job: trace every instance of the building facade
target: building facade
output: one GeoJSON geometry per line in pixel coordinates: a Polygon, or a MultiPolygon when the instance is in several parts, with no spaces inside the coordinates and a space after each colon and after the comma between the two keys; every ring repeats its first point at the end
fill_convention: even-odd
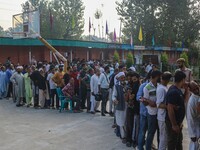
{"type": "MultiPolygon", "coordinates": [[[[188,49],[181,48],[159,47],[132,46],[128,44],[105,43],[101,42],[80,41],[60,40],[56,40],[50,39],[52,40],[47,40],[50,44],[58,50],[63,56],[67,57],[70,62],[75,58],[78,58],[88,60],[93,60],[91,59],[100,60],[105,60],[112,61],[114,52],[115,50],[118,51],[121,60],[125,62],[128,52],[132,52],[134,56],[136,64],[148,63],[149,59],[155,64],[160,64],[160,58],[161,54],[165,52],[168,56],[169,60],[169,64],[173,64],[183,51],[188,51],[188,49]]],[[[49,62],[56,61],[52,52],[47,49],[38,39],[20,39],[4,38],[0,38],[0,62],[3,63],[6,61],[7,57],[11,57],[11,61],[15,64],[19,63],[22,65],[30,63],[33,57],[38,61],[43,61],[45,60],[49,62]]]]}

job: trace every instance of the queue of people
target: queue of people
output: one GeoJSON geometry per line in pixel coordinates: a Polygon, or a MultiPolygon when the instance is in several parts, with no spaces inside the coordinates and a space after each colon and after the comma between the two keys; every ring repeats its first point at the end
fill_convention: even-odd
{"type": "MultiPolygon", "coordinates": [[[[186,116],[188,126],[188,130],[191,141],[189,150],[198,150],[200,138],[200,88],[197,82],[192,80],[192,71],[185,66],[185,60],[181,58],[177,60],[178,69],[173,74],[169,72],[160,72],[156,66],[151,63],[145,68],[146,74],[145,78],[141,78],[141,76],[133,66],[127,69],[125,65],[113,64],[109,64],[105,65],[101,63],[93,61],[87,62],[84,61],[80,62],[73,61],[67,68],[67,72],[63,72],[63,64],[40,63],[27,66],[19,66],[14,67],[11,63],[4,65],[0,65],[0,98],[8,98],[12,97],[17,107],[24,106],[45,109],[59,109],[60,105],[58,94],[56,89],[61,88],[63,95],[72,100],[72,105],[74,113],[80,113],[85,111],[92,114],[101,113],[101,117],[107,114],[114,118],[113,128],[117,136],[121,138],[123,143],[128,147],[132,146],[141,150],[145,149],[148,150],[155,149],[155,144],[153,141],[157,132],[157,148],[160,150],[179,150],[183,149],[182,145],[183,137],[182,131],[183,127],[183,122],[186,116]]],[[[68,109],[68,104],[65,108],[68,109]]]]}

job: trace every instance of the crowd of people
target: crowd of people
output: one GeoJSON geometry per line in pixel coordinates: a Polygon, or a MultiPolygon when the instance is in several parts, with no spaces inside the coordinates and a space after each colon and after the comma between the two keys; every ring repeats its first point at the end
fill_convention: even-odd
{"type": "MultiPolygon", "coordinates": [[[[150,150],[156,146],[153,143],[155,136],[157,132],[157,146],[159,150],[179,150],[183,149],[182,145],[183,137],[182,131],[183,127],[183,123],[185,116],[187,120],[189,136],[191,140],[189,150],[198,150],[200,146],[200,88],[197,81],[193,81],[192,71],[185,66],[185,60],[181,58],[177,60],[178,69],[173,74],[169,72],[161,72],[156,66],[150,63],[145,67],[145,76],[138,73],[134,66],[128,68],[124,65],[117,63],[113,64],[109,63],[107,64],[96,61],[88,61],[90,62],[75,60],[68,64],[67,71],[63,71],[64,66],[62,63],[58,64],[43,62],[35,62],[31,65],[23,66],[18,65],[14,66],[11,62],[9,57],[5,64],[0,64],[0,99],[5,98],[12,98],[18,108],[22,106],[46,109],[60,109],[60,103],[57,91],[58,88],[62,90],[63,95],[68,99],[72,100],[72,106],[73,112],[78,113],[85,111],[92,114],[101,113],[101,116],[108,114],[114,118],[113,128],[117,136],[121,138],[123,143],[128,147],[136,147],[140,150],[150,150]]],[[[69,109],[68,104],[65,109],[69,109]]]]}

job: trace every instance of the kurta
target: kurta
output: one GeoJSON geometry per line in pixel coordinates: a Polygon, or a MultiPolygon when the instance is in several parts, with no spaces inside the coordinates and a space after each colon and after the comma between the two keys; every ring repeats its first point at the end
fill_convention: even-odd
{"type": "MultiPolygon", "coordinates": [[[[199,104],[200,102],[200,96],[199,96],[192,94],[190,97],[187,108],[187,116],[188,130],[190,138],[195,137],[198,139],[196,140],[200,139],[200,115],[197,111],[198,102],[199,104]]],[[[200,149],[200,145],[199,145],[198,141],[194,143],[194,142],[191,141],[190,144],[190,148],[188,149],[192,150],[196,150],[200,149]]]]}
{"type": "Polygon", "coordinates": [[[24,97],[25,93],[24,86],[24,77],[22,73],[15,72],[12,76],[11,75],[10,81],[14,84],[16,97],[21,98],[19,97],[24,97]]]}
{"type": "Polygon", "coordinates": [[[6,72],[0,71],[0,98],[2,98],[6,96],[7,87],[8,81],[7,77],[6,72]]]}
{"type": "MultiPolygon", "coordinates": [[[[117,125],[121,127],[125,126],[126,116],[126,111],[127,105],[125,102],[124,109],[117,110],[117,108],[115,113],[116,117],[116,121],[117,125]]],[[[119,94],[123,94],[124,97],[124,93],[118,93],[116,87],[117,86],[114,86],[112,98],[113,101],[116,100],[120,101],[118,102],[122,101],[117,99],[118,95],[119,94]]],[[[120,83],[119,84],[120,86],[120,83]]],[[[124,99],[125,101],[125,98],[124,99]]]]}
{"type": "Polygon", "coordinates": [[[33,94],[32,93],[31,80],[28,73],[27,73],[25,74],[24,75],[24,79],[25,89],[26,101],[27,101],[31,102],[29,100],[32,98],[33,94]]]}
{"type": "MultiPolygon", "coordinates": [[[[91,78],[90,85],[91,93],[93,92],[94,94],[98,94],[99,90],[98,91],[98,87],[99,75],[98,77],[95,73],[91,78]]],[[[90,111],[93,112],[94,112],[99,103],[100,102],[96,103],[98,102],[96,101],[94,96],[91,94],[91,98],[90,96],[91,106],[90,111]]]]}

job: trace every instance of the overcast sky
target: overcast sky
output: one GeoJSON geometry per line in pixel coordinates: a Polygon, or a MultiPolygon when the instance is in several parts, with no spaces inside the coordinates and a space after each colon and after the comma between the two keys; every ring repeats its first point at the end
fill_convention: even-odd
{"type": "MultiPolygon", "coordinates": [[[[91,17],[91,21],[94,25],[96,29],[96,35],[99,35],[98,28],[98,21],[94,19],[94,14],[96,10],[97,9],[101,9],[103,13],[103,16],[101,20],[100,21],[101,25],[103,22],[103,26],[105,26],[106,19],[108,21],[109,31],[109,32],[113,32],[115,27],[116,29],[117,36],[119,34],[119,30],[120,24],[119,17],[117,14],[115,0],[81,0],[84,2],[85,8],[85,12],[84,16],[85,20],[85,25],[84,29],[85,29],[84,35],[88,35],[89,17],[91,17]]],[[[9,0],[11,1],[5,0],[0,0],[0,26],[1,26],[5,29],[9,28],[7,27],[12,27],[12,15],[20,13],[22,12],[21,4],[27,0],[9,0]]],[[[105,33],[105,28],[104,30],[104,35],[105,33]]],[[[123,1],[121,0],[116,0],[119,1],[123,1]]],[[[93,35],[93,30],[92,33],[93,35]]]]}

